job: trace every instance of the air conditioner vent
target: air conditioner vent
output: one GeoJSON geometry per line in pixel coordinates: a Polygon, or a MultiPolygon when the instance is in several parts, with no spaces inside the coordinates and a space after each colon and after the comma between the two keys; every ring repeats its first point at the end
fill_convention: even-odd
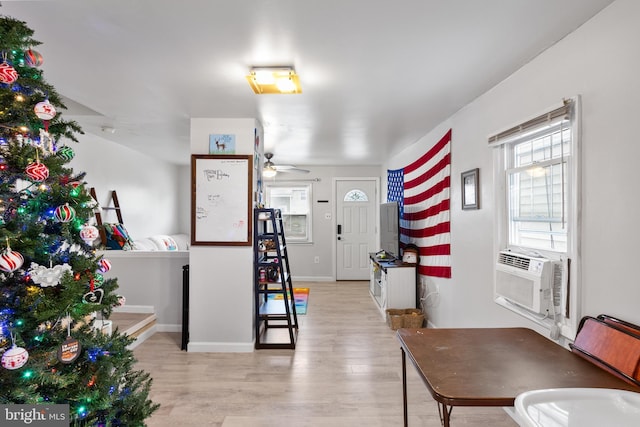
{"type": "Polygon", "coordinates": [[[502,252],[499,252],[498,263],[501,264],[510,266],[527,271],[529,268],[530,258],[515,255],[502,252]]]}

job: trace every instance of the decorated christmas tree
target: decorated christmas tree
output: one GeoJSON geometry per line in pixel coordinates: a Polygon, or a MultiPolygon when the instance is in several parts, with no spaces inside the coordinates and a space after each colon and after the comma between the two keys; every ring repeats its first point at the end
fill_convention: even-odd
{"type": "Polygon", "coordinates": [[[98,236],[98,230],[90,224],[95,203],[88,193],[83,173],[76,175],[68,165],[75,152],[65,142],[77,142],[76,135],[82,132],[77,122],[62,120],[59,110],[65,109],[60,96],[45,80],[39,67],[44,59],[33,48],[41,44],[32,38],[33,32],[24,22],[0,15],[0,169],[0,350],[2,365],[0,369],[0,404],[40,405],[69,404],[69,425],[104,426],[143,426],[145,419],[158,407],[148,398],[151,381],[147,372],[134,370],[133,352],[127,347],[133,340],[116,330],[110,335],[95,327],[94,312],[106,319],[123,298],[116,294],[117,279],[104,279],[102,274],[110,268],[110,262],[95,253],[92,243],[98,236]]]}

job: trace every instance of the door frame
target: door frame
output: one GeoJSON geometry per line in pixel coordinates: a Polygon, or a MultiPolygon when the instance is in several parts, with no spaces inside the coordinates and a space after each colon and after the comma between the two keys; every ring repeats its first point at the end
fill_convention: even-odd
{"type": "Polygon", "coordinates": [[[375,198],[374,202],[377,209],[375,209],[375,228],[376,232],[375,241],[376,247],[380,246],[379,239],[379,220],[380,192],[380,177],[334,177],[332,180],[332,199],[334,200],[334,204],[331,223],[334,237],[332,239],[332,256],[333,260],[332,265],[332,273],[333,281],[337,281],[337,241],[336,237],[337,225],[337,210],[338,206],[337,193],[337,185],[338,181],[370,181],[374,182],[375,192],[375,198]]]}

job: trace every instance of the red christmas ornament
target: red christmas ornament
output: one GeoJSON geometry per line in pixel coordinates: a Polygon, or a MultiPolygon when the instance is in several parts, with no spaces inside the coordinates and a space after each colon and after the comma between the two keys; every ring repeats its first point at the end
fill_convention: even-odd
{"type": "Polygon", "coordinates": [[[32,67],[32,68],[41,66],[43,63],[43,59],[42,55],[38,52],[34,50],[30,49],[28,49],[24,54],[25,63],[30,67],[32,67]]]}
{"type": "Polygon", "coordinates": [[[75,209],[67,204],[56,207],[54,214],[55,218],[60,222],[66,223],[72,221],[76,216],[75,209]]]}
{"type": "Polygon", "coordinates": [[[0,64],[0,83],[10,84],[14,82],[18,79],[18,74],[16,70],[12,66],[5,62],[0,64]]]}
{"type": "Polygon", "coordinates": [[[38,161],[30,164],[26,167],[25,171],[27,175],[32,181],[39,182],[43,181],[48,178],[49,174],[48,168],[43,164],[38,161]]]}
{"type": "Polygon", "coordinates": [[[7,272],[12,272],[18,269],[22,266],[24,262],[24,258],[19,252],[13,251],[11,249],[8,245],[6,250],[0,254],[0,270],[7,272]]]}
{"type": "Polygon", "coordinates": [[[104,273],[108,272],[111,268],[111,262],[107,259],[101,258],[98,263],[100,272],[104,273]]]}

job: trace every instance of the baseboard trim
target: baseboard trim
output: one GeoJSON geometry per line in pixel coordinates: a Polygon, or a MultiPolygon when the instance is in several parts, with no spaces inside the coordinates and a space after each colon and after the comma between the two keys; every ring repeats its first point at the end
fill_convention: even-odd
{"type": "Polygon", "coordinates": [[[321,276],[317,277],[311,276],[292,276],[292,280],[294,284],[294,288],[295,286],[295,282],[298,281],[321,282],[330,282],[335,281],[335,278],[326,276],[321,276]]]}
{"type": "Polygon", "coordinates": [[[187,352],[213,352],[228,353],[237,352],[248,353],[254,351],[254,343],[231,343],[199,342],[188,342],[187,352]]]}
{"type": "Polygon", "coordinates": [[[182,325],[180,324],[157,324],[157,331],[160,332],[181,333],[182,331],[182,325]]]}

